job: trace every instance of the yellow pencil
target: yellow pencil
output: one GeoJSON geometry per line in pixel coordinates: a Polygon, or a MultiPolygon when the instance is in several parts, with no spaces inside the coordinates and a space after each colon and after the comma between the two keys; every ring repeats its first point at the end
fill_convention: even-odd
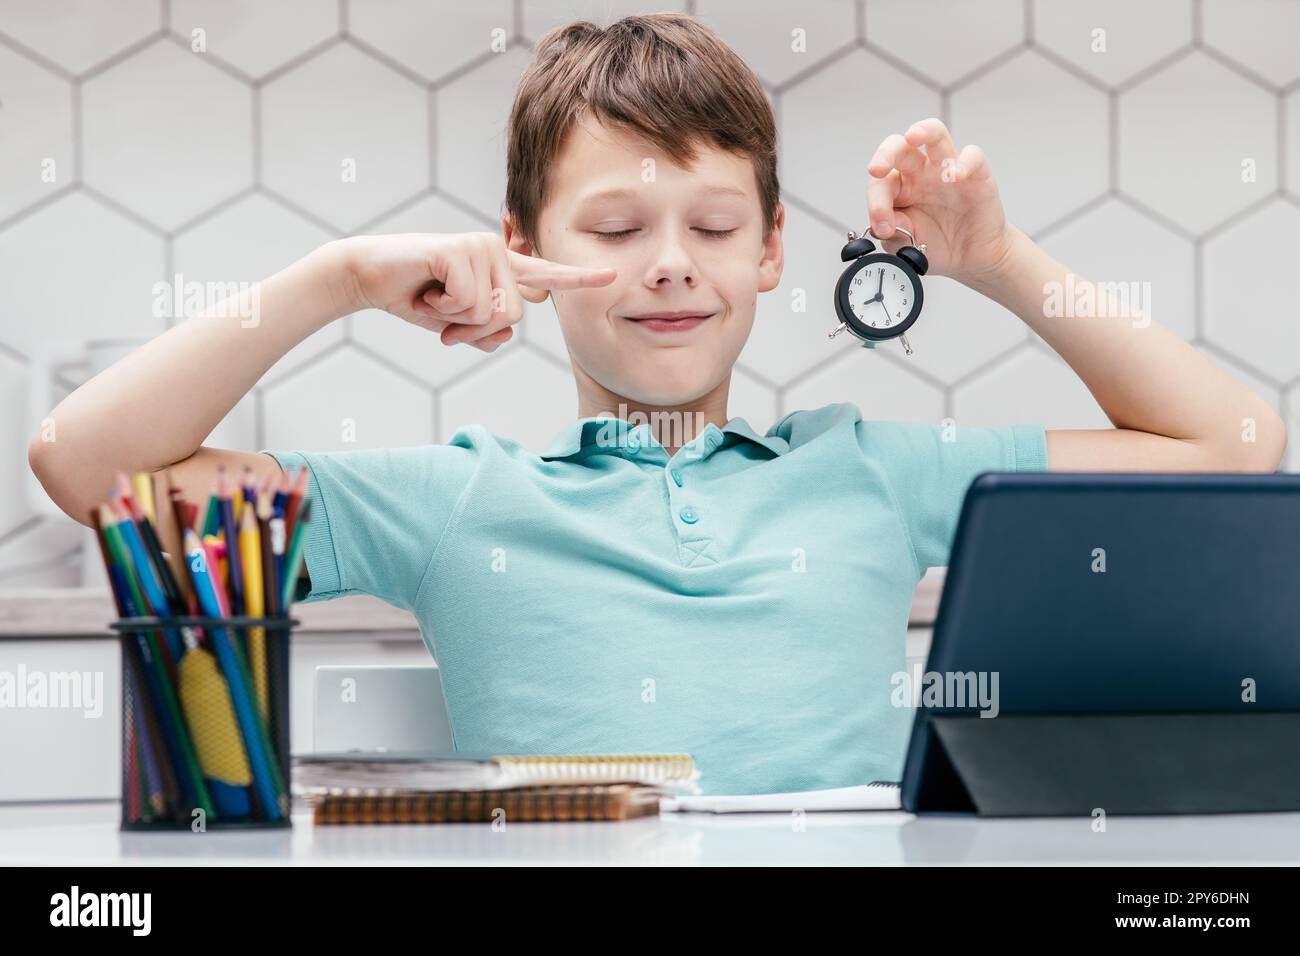
{"type": "MultiPolygon", "coordinates": [[[[241,517],[238,543],[244,580],[245,613],[252,618],[264,615],[264,595],[262,575],[262,560],[259,527],[252,503],[243,506],[241,517]]],[[[265,629],[260,627],[249,628],[249,652],[256,697],[264,718],[269,717],[269,699],[265,629]]]]}
{"type": "Polygon", "coordinates": [[[157,517],[155,507],[152,476],[150,473],[141,472],[134,475],[132,479],[132,489],[135,500],[152,524],[157,525],[157,517]]]}

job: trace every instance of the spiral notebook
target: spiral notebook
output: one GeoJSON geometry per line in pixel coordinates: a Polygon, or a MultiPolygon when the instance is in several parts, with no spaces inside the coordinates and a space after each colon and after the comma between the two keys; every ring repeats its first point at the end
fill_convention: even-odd
{"type": "Polygon", "coordinates": [[[311,804],[316,824],[369,823],[535,822],[591,820],[623,820],[658,814],[660,797],[673,792],[698,792],[698,771],[688,754],[524,755],[356,753],[303,755],[294,760],[294,791],[311,804]]]}

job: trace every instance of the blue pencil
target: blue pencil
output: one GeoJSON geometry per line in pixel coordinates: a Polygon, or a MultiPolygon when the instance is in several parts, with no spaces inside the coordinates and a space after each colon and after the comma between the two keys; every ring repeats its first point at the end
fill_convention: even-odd
{"type": "Polygon", "coordinates": [[[235,519],[233,503],[227,487],[223,466],[218,472],[216,492],[220,507],[221,524],[224,532],[226,548],[226,560],[228,572],[228,590],[231,614],[235,617],[244,613],[242,564],[238,543],[238,527],[235,519]]]}
{"type": "MultiPolygon", "coordinates": [[[[118,518],[116,525],[130,553],[135,571],[153,615],[163,618],[171,616],[172,610],[163,587],[156,573],[139,530],[117,494],[110,496],[110,507],[118,518]]],[[[173,628],[163,631],[173,668],[181,655],[183,647],[179,633],[173,628]]]]}
{"type": "MultiPolygon", "coordinates": [[[[244,671],[240,666],[235,646],[228,628],[210,628],[212,643],[227,683],[254,779],[257,794],[268,819],[279,820],[281,815],[278,797],[261,737],[262,730],[255,712],[244,671]]],[[[204,550],[193,529],[186,529],[184,546],[199,603],[207,616],[222,617],[220,603],[214,590],[216,583],[209,572],[204,550]]]]}

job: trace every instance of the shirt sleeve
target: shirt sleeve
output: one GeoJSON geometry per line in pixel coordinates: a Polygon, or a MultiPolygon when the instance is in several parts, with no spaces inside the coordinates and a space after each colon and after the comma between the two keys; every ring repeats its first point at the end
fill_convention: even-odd
{"type": "Polygon", "coordinates": [[[268,451],[286,471],[306,466],[308,475],[305,499],[312,502],[303,558],[311,588],[304,594],[300,585],[297,600],[312,601],[359,593],[371,594],[403,609],[410,610],[438,544],[476,468],[477,452],[473,446],[453,444],[334,452],[268,451]]]}
{"type": "Polygon", "coordinates": [[[983,472],[1041,472],[1047,469],[1045,428],[1037,424],[982,428],[935,425],[924,423],[862,421],[857,424],[859,442],[865,455],[881,466],[911,542],[919,574],[931,567],[946,566],[966,492],[975,478],[983,472]]]}

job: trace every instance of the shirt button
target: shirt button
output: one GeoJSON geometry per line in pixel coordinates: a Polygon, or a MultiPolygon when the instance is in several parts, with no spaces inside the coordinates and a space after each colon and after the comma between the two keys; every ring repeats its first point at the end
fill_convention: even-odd
{"type": "Polygon", "coordinates": [[[683,481],[680,471],[674,468],[670,473],[672,479],[678,487],[682,487],[683,481]]]}
{"type": "Polygon", "coordinates": [[[699,513],[693,507],[686,507],[681,510],[680,517],[683,522],[689,524],[695,524],[699,519],[699,513]]]}

